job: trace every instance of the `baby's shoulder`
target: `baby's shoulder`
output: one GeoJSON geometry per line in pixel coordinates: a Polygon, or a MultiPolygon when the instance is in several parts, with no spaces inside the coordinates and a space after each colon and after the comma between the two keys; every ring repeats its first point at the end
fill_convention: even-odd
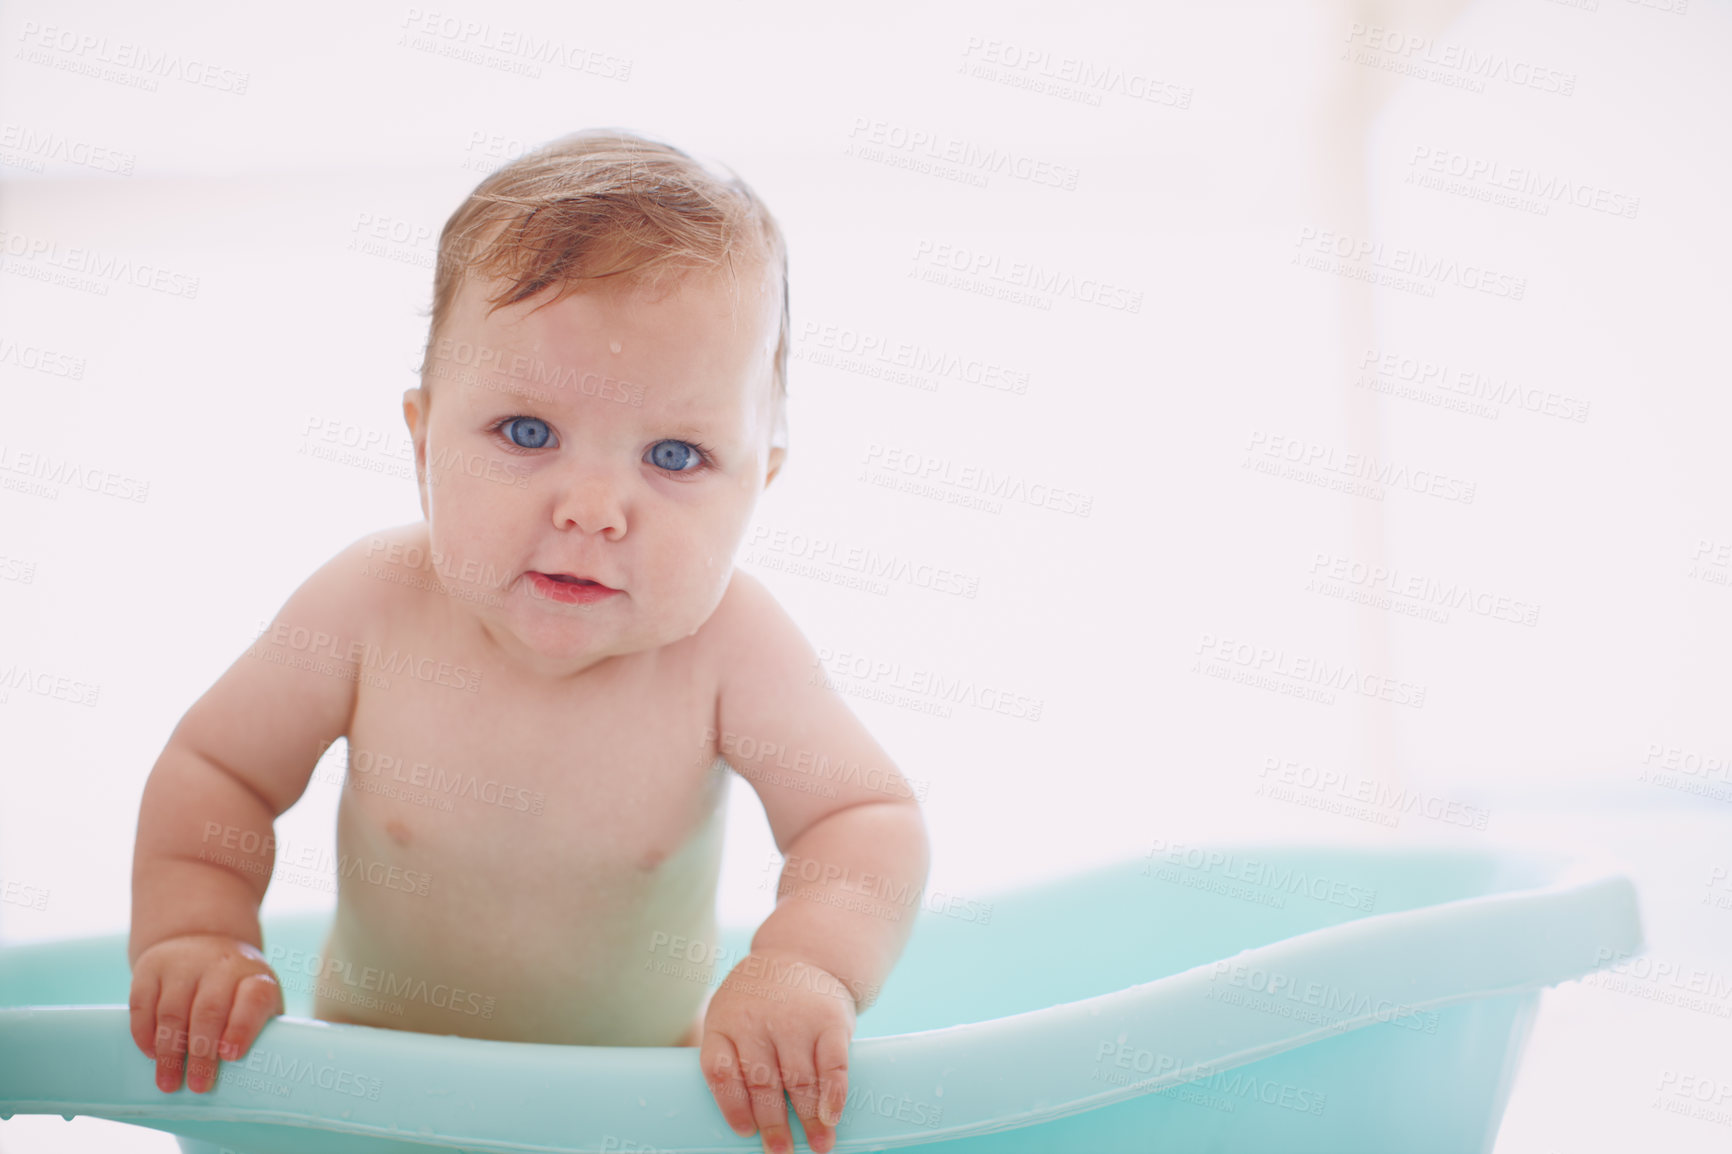
{"type": "Polygon", "coordinates": [[[736,566],[720,600],[700,631],[711,643],[723,646],[749,636],[764,624],[767,616],[780,608],[773,595],[760,579],[736,566]]]}
{"type": "Polygon", "coordinates": [[[417,577],[429,568],[429,542],[426,521],[419,521],[368,532],[345,546],[323,565],[315,576],[334,614],[360,633],[395,616],[402,605],[416,595],[417,577]]]}
{"type": "Polygon", "coordinates": [[[755,576],[736,567],[720,601],[699,633],[705,640],[705,653],[719,668],[738,674],[751,667],[788,659],[805,660],[812,655],[811,647],[790,615],[767,586],[755,576]]]}

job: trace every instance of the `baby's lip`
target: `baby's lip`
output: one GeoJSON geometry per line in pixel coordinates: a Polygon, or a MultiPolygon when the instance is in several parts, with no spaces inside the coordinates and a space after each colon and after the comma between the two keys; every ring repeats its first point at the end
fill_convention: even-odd
{"type": "Polygon", "coordinates": [[[537,571],[543,576],[557,580],[565,580],[572,583],[595,585],[604,588],[614,588],[598,580],[584,575],[565,572],[551,572],[537,571]]]}

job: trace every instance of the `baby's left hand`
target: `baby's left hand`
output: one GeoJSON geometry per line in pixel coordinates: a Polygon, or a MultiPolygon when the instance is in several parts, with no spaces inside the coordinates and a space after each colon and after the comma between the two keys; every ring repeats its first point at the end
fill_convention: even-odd
{"type": "Polygon", "coordinates": [[[834,1145],[833,1127],[839,1122],[847,1093],[847,1053],[856,1021],[856,1006],[847,989],[829,972],[784,952],[754,952],[736,966],[712,996],[705,1017],[699,1064],[728,1124],[743,1137],[761,1129],[768,1154],[790,1154],[792,1143],[783,1094],[785,1088],[814,1152],[824,1154],[834,1145]]]}

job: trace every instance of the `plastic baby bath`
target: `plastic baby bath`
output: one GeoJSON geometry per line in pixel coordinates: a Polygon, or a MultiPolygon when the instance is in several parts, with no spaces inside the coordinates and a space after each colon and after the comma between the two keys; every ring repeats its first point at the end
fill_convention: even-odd
{"type": "MultiPolygon", "coordinates": [[[[835,1150],[857,1151],[933,1145],[962,1154],[993,1152],[1490,1151],[1544,989],[1640,951],[1641,931],[1634,887],[1623,875],[1568,873],[1564,861],[1495,852],[1349,849],[1270,845],[1178,848],[970,903],[923,900],[912,937],[879,1002],[860,1017],[850,1056],[850,1090],[835,1150]]],[[[213,1092],[162,1094],[127,1031],[125,936],[117,936],[0,949],[0,1112],[84,1114],[172,1132],[188,1152],[387,1154],[447,1149],[495,1152],[759,1151],[760,1142],[729,1130],[699,1072],[697,1048],[575,1047],[496,1042],[310,1021],[312,977],[282,966],[288,1015],[269,1022],[245,1060],[225,1064],[213,1092]]],[[[265,946],[303,952],[310,973],[329,915],[265,919],[265,946]]],[[[743,957],[750,927],[724,931],[722,957],[743,957]]]]}

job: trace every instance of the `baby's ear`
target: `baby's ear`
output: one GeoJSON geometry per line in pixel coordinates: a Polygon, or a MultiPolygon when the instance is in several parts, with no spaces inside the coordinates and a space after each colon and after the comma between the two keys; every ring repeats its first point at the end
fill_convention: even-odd
{"type": "Polygon", "coordinates": [[[774,479],[786,458],[786,449],[779,444],[771,448],[769,455],[764,484],[766,488],[774,479]]]}
{"type": "Polygon", "coordinates": [[[786,458],[788,438],[788,430],[785,397],[779,397],[774,401],[773,419],[774,423],[769,441],[770,445],[764,484],[767,487],[777,474],[786,458]]]}
{"type": "Polygon", "coordinates": [[[425,420],[428,397],[424,388],[417,386],[406,390],[403,396],[403,410],[405,419],[412,436],[420,435],[421,427],[425,420]]]}
{"type": "Polygon", "coordinates": [[[427,409],[430,396],[424,387],[414,387],[405,391],[403,398],[403,413],[411,434],[413,455],[420,501],[424,517],[429,516],[429,502],[425,473],[426,469],[425,456],[427,409]]]}

